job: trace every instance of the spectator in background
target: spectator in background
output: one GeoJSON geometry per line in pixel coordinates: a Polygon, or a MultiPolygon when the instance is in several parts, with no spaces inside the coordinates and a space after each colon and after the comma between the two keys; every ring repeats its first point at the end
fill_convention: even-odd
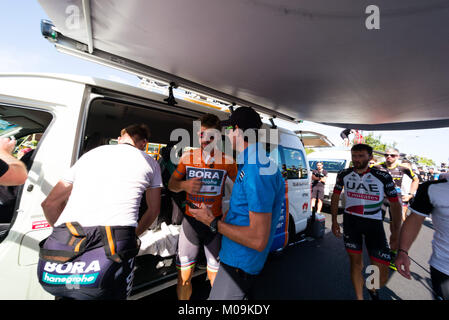
{"type": "Polygon", "coordinates": [[[16,143],[15,139],[4,138],[0,138],[0,185],[7,186],[21,185],[25,183],[28,173],[24,163],[14,157],[12,153],[15,147],[16,143]]]}
{"type": "Polygon", "coordinates": [[[287,179],[288,175],[288,170],[286,164],[282,164],[282,170],[281,172],[284,179],[287,179]]]}
{"type": "Polygon", "coordinates": [[[441,172],[438,170],[435,172],[434,173],[434,180],[439,180],[439,177],[441,172]]]}
{"type": "MultiPolygon", "coordinates": [[[[401,193],[402,195],[406,195],[410,193],[411,183],[412,185],[413,180],[407,175],[403,175],[401,187],[401,193]]],[[[401,165],[409,169],[414,173],[417,178],[418,176],[417,172],[412,169],[412,166],[410,161],[406,159],[405,159],[401,161],[401,165]]]]}
{"type": "Polygon", "coordinates": [[[362,134],[361,131],[360,131],[356,129],[351,129],[347,128],[340,133],[340,137],[344,140],[344,144],[347,148],[350,144],[349,134],[354,134],[354,136],[353,143],[356,144],[364,143],[364,139],[362,134]]]}
{"type": "Polygon", "coordinates": [[[385,154],[385,161],[377,164],[373,167],[380,170],[388,172],[392,177],[395,184],[396,189],[400,197],[403,208],[403,220],[405,220],[408,206],[408,202],[412,199],[417,189],[419,184],[419,180],[412,171],[409,166],[399,163],[399,150],[393,148],[389,148],[385,154]],[[407,193],[403,193],[402,186],[403,176],[408,176],[412,181],[407,193]]]}
{"type": "Polygon", "coordinates": [[[355,130],[354,134],[355,134],[353,141],[354,144],[363,144],[364,142],[364,138],[362,134],[362,131],[358,130],[355,130]]]}
{"type": "Polygon", "coordinates": [[[429,172],[427,174],[427,181],[434,181],[435,179],[435,177],[434,168],[430,167],[432,168],[429,168],[429,172]]]}
{"type": "Polygon", "coordinates": [[[418,171],[419,175],[418,173],[419,182],[421,183],[425,181],[426,181],[426,173],[423,168],[424,167],[420,166],[418,167],[418,171]]]}
{"type": "Polygon", "coordinates": [[[323,169],[323,163],[318,161],[316,165],[317,169],[312,171],[312,184],[311,207],[314,208],[316,204],[316,213],[320,213],[322,208],[324,196],[324,188],[326,180],[328,175],[327,171],[323,169]]]}
{"type": "Polygon", "coordinates": [[[340,137],[343,139],[344,143],[344,144],[347,148],[350,144],[350,142],[349,135],[355,132],[353,129],[347,128],[340,133],[340,137]]]}
{"type": "Polygon", "coordinates": [[[441,169],[441,172],[439,176],[439,180],[446,179],[448,179],[449,177],[449,173],[445,170],[447,169],[441,169]]]}
{"type": "MultiPolygon", "coordinates": [[[[185,210],[185,202],[186,196],[185,192],[180,192],[176,193],[169,190],[168,185],[169,180],[173,173],[176,169],[176,165],[171,161],[171,153],[174,146],[179,142],[169,142],[165,147],[161,148],[160,153],[160,157],[158,161],[161,169],[162,182],[163,182],[165,189],[171,203],[166,207],[171,208],[172,213],[171,222],[168,223],[179,225],[182,221],[183,217],[183,213],[185,210]]],[[[179,155],[182,150],[178,151],[179,155]]]]}

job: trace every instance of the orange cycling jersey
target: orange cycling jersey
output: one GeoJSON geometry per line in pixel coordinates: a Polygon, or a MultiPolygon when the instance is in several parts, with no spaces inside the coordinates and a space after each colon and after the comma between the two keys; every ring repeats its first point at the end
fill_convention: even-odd
{"type": "MultiPolygon", "coordinates": [[[[173,174],[176,178],[181,179],[185,178],[186,180],[194,178],[201,178],[202,186],[200,190],[197,194],[193,194],[187,193],[187,199],[199,207],[201,203],[205,203],[211,210],[214,216],[222,216],[222,199],[225,182],[227,176],[234,182],[237,174],[237,166],[233,159],[221,152],[207,159],[203,159],[203,153],[201,149],[196,149],[185,153],[181,158],[177,168],[173,174]]],[[[190,207],[186,205],[186,215],[193,216],[189,211],[190,207]]]]}

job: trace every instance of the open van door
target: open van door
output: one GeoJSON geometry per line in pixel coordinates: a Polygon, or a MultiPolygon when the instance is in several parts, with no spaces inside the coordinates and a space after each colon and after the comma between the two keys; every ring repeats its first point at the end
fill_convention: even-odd
{"type": "MultiPolygon", "coordinates": [[[[134,123],[146,123],[151,129],[151,140],[145,151],[160,161],[161,150],[171,141],[171,135],[177,128],[191,138],[195,131],[192,123],[206,112],[216,114],[222,121],[228,117],[227,113],[213,108],[180,100],[177,106],[171,106],[164,100],[165,96],[127,85],[105,80],[83,77],[40,74],[0,74],[0,137],[16,137],[18,149],[33,148],[20,159],[29,167],[28,179],[22,187],[0,187],[0,299],[50,299],[54,298],[42,289],[37,276],[37,264],[39,256],[39,243],[51,233],[51,227],[46,221],[41,204],[53,187],[82,155],[93,148],[107,144],[114,144],[122,128],[134,123]]],[[[142,244],[137,258],[131,298],[135,299],[176,283],[177,273],[174,261],[181,220],[175,197],[168,194],[166,186],[171,173],[160,164],[164,186],[161,195],[161,211],[156,222],[140,237],[142,244]]],[[[229,188],[225,189],[224,203],[230,198],[229,188]]],[[[194,147],[189,137],[184,148],[194,147]]],[[[206,270],[198,269],[195,274],[202,274],[206,270]]]]}
{"type": "Polygon", "coordinates": [[[302,142],[304,147],[307,148],[333,147],[336,146],[324,135],[316,132],[310,131],[306,131],[298,130],[294,132],[298,135],[298,136],[302,142]]]}

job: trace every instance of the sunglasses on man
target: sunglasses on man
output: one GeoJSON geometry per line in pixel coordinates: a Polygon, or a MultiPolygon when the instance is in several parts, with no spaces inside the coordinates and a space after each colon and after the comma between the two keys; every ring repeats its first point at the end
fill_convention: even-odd
{"type": "Polygon", "coordinates": [[[397,157],[400,155],[394,154],[385,154],[385,157],[397,157]]]}

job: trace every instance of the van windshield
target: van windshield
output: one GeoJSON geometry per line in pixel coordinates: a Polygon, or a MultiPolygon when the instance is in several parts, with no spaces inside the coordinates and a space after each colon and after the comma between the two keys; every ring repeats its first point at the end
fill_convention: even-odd
{"type": "Polygon", "coordinates": [[[346,160],[342,159],[309,159],[309,164],[310,168],[314,170],[316,169],[316,165],[319,161],[323,163],[323,169],[327,171],[328,172],[332,172],[337,173],[345,168],[346,162],[346,160]]]}

